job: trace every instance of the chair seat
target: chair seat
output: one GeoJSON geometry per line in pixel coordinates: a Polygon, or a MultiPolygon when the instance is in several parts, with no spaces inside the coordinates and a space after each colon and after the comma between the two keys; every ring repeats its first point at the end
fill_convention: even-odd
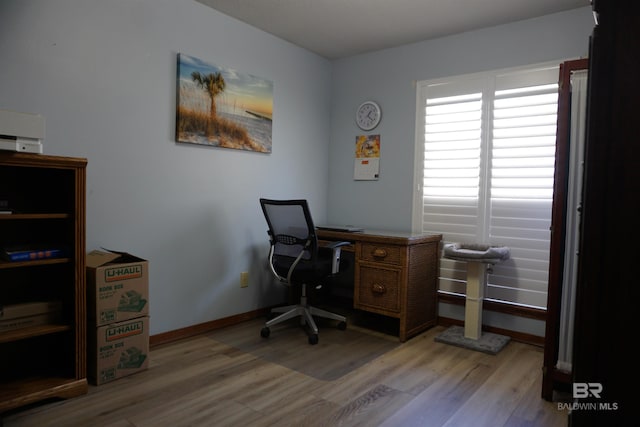
{"type": "MultiPolygon", "coordinates": [[[[317,284],[322,281],[322,278],[330,275],[331,269],[331,258],[320,258],[313,264],[306,261],[300,261],[292,273],[291,280],[294,283],[300,283],[317,284]]],[[[284,277],[286,277],[293,261],[290,257],[280,257],[274,256],[273,266],[277,273],[284,277]]]]}

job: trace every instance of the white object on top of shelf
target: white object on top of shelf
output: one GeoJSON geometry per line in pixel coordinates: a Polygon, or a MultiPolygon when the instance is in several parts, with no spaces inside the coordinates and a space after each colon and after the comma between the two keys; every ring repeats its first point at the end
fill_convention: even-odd
{"type": "Polygon", "coordinates": [[[45,127],[45,120],[43,116],[37,114],[23,113],[7,110],[0,110],[0,149],[23,152],[38,153],[42,153],[42,139],[44,139],[45,127]]]}

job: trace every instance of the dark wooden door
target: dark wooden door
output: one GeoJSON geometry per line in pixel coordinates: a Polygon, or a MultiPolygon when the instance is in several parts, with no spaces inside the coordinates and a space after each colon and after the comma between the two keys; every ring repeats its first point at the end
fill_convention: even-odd
{"type": "Polygon", "coordinates": [[[638,231],[640,186],[640,137],[638,130],[640,119],[640,1],[593,1],[598,20],[591,39],[587,119],[587,131],[581,236],[576,303],[576,328],[574,336],[573,389],[578,389],[576,404],[581,405],[570,414],[570,426],[618,426],[637,425],[638,387],[637,353],[633,344],[637,338],[640,289],[638,268],[640,257],[640,235],[638,231]]]}

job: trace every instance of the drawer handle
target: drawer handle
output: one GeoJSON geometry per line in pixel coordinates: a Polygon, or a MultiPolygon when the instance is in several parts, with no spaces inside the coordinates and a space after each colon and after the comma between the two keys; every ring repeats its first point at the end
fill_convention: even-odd
{"type": "Polygon", "coordinates": [[[375,283],[373,284],[372,285],[372,292],[378,294],[384,294],[386,291],[386,289],[384,285],[376,283],[375,283]]]}
{"type": "Polygon", "coordinates": [[[388,256],[388,252],[384,249],[380,248],[375,248],[371,253],[373,257],[378,258],[384,258],[388,256]]]}

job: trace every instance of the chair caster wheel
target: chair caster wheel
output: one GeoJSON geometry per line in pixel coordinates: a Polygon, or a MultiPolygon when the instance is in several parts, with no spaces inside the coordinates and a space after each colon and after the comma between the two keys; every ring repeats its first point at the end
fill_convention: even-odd
{"type": "Polygon", "coordinates": [[[308,336],[308,341],[310,345],[314,345],[318,343],[318,334],[312,334],[308,336]]]}
{"type": "Polygon", "coordinates": [[[339,322],[337,327],[338,327],[339,330],[346,330],[347,326],[347,323],[345,322],[339,322]]]}
{"type": "Polygon", "coordinates": [[[267,327],[265,327],[261,329],[260,333],[261,337],[266,338],[268,338],[270,334],[270,329],[267,327]]]}

